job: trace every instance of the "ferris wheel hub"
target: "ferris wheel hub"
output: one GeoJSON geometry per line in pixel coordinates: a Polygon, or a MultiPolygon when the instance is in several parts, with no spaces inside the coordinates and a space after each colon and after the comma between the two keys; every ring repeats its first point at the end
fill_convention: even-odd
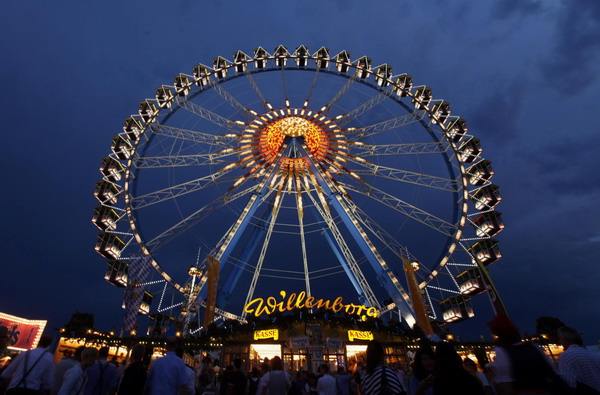
{"type": "Polygon", "coordinates": [[[275,109],[258,117],[246,131],[243,141],[258,142],[254,146],[263,158],[271,160],[280,152],[286,138],[302,138],[309,151],[319,162],[323,158],[329,147],[329,137],[337,127],[334,122],[327,117],[319,113],[296,108],[286,108],[284,109],[275,109]]]}

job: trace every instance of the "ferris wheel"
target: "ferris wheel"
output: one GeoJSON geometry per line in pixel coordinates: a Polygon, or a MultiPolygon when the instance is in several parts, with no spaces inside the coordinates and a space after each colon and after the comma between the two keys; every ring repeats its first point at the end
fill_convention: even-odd
{"type": "Polygon", "coordinates": [[[428,317],[454,323],[474,316],[470,297],[489,290],[498,299],[485,267],[501,258],[495,236],[505,228],[500,213],[494,209],[501,200],[498,187],[491,182],[494,172],[489,161],[483,159],[480,141],[469,133],[466,121],[452,112],[448,102],[433,97],[430,87],[415,85],[409,74],[393,74],[390,64],[372,65],[372,60],[364,56],[353,61],[346,50],[333,56],[324,46],[313,53],[302,45],[292,53],[280,45],[272,54],[260,47],[250,56],[238,50],[231,59],[216,57],[210,66],[196,65],[191,74],[177,74],[172,85],[157,87],[155,97],[140,102],[138,113],[125,119],[123,130],[112,139],[112,152],[102,160],[95,195],[99,202],[92,221],[100,230],[95,250],[107,260],[106,281],[126,289],[124,305],[151,317],[151,327],[163,327],[173,318],[182,318],[191,332],[201,329],[200,313],[208,304],[218,319],[245,320],[249,312],[244,308],[254,300],[302,292],[307,297],[331,299],[338,295],[376,310],[378,316],[390,312],[412,325],[418,312],[414,297],[421,297],[428,317]]]}

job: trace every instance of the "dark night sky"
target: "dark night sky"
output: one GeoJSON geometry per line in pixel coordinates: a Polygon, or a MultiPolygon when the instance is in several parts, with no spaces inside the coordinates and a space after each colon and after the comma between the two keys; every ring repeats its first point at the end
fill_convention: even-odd
{"type": "Polygon", "coordinates": [[[583,332],[587,344],[600,340],[598,279],[600,256],[599,172],[595,171],[600,143],[597,106],[600,101],[600,82],[597,71],[600,58],[600,2],[593,0],[506,0],[490,2],[454,1],[288,1],[264,0],[230,2],[153,1],[137,2],[66,2],[56,3],[3,1],[0,5],[0,101],[0,120],[4,142],[0,159],[4,176],[2,201],[2,275],[0,279],[0,311],[34,319],[49,319],[50,328],[60,327],[75,310],[94,313],[100,330],[120,324],[119,293],[103,281],[104,261],[92,250],[97,231],[89,222],[95,202],[92,194],[100,160],[110,150],[110,139],[119,131],[124,117],[136,111],[138,103],[179,72],[190,72],[195,63],[208,63],[217,55],[229,56],[239,48],[250,54],[258,45],[270,50],[280,43],[292,49],[303,43],[313,50],[323,45],[336,53],[345,48],[356,58],[364,54],[373,58],[373,64],[390,63],[396,72],[406,72],[432,88],[434,97],[448,100],[482,141],[486,158],[492,161],[504,200],[499,208],[508,227],[500,237],[504,258],[490,269],[512,316],[523,330],[532,332],[536,316],[554,315],[583,332]]]}

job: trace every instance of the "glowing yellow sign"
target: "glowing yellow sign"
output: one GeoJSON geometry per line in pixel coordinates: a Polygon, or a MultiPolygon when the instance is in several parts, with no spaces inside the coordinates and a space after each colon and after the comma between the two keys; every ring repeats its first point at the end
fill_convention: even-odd
{"type": "Polygon", "coordinates": [[[373,334],[371,331],[348,330],[348,335],[349,341],[360,340],[372,340],[374,339],[373,334]]]}
{"type": "Polygon", "coordinates": [[[299,294],[293,293],[286,298],[287,294],[284,290],[280,291],[281,300],[279,301],[274,297],[262,298],[258,298],[254,299],[247,304],[244,309],[245,313],[253,314],[258,317],[263,314],[268,315],[277,312],[282,312],[305,308],[309,309],[314,308],[331,310],[337,313],[343,310],[347,313],[362,316],[376,317],[380,314],[375,307],[369,307],[362,305],[348,304],[344,304],[342,296],[332,300],[316,299],[311,296],[306,298],[306,294],[303,290],[299,294]]]}
{"type": "Polygon", "coordinates": [[[278,329],[267,329],[269,330],[264,330],[254,331],[254,340],[258,340],[267,339],[273,338],[274,340],[278,340],[279,336],[278,329]]]}

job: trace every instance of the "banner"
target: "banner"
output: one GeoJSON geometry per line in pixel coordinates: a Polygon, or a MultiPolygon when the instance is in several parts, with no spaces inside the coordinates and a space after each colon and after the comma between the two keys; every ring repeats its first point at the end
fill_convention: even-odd
{"type": "Polygon", "coordinates": [[[8,348],[13,350],[24,351],[36,348],[40,338],[46,325],[47,321],[43,320],[29,320],[3,313],[0,313],[0,327],[6,327],[8,332],[8,348]]]}
{"type": "Polygon", "coordinates": [[[341,339],[337,338],[327,338],[326,343],[326,347],[330,350],[340,350],[344,347],[343,346],[341,339]]]}
{"type": "Polygon", "coordinates": [[[279,333],[278,329],[269,329],[265,330],[260,330],[254,331],[254,340],[261,340],[268,339],[273,338],[271,339],[278,340],[279,338],[279,333]]]}
{"type": "Polygon", "coordinates": [[[121,335],[129,335],[129,332],[136,328],[137,317],[141,306],[144,294],[144,288],[143,284],[146,280],[149,274],[151,262],[151,258],[146,256],[132,258],[128,271],[127,287],[125,293],[124,300],[125,310],[121,335]]]}
{"type": "Polygon", "coordinates": [[[303,349],[307,348],[309,345],[309,340],[308,336],[302,336],[300,337],[294,337],[289,339],[289,343],[290,347],[294,350],[303,349]]]}
{"type": "Polygon", "coordinates": [[[348,335],[349,341],[360,340],[373,340],[374,338],[373,333],[370,331],[368,331],[348,330],[348,335]]]}

